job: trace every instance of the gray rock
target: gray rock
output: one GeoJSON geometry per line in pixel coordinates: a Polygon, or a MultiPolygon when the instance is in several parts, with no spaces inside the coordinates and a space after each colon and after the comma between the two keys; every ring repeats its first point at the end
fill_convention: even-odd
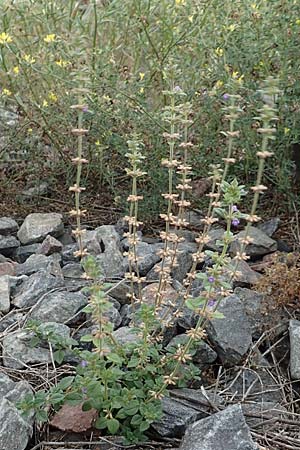
{"type": "Polygon", "coordinates": [[[138,336],[133,331],[131,327],[126,326],[118,329],[113,332],[113,336],[118,343],[122,345],[130,344],[134,344],[138,342],[139,340],[138,336]]]}
{"type": "Polygon", "coordinates": [[[172,229],[171,232],[173,232],[180,237],[184,238],[185,240],[185,242],[189,242],[194,243],[198,235],[197,233],[189,230],[184,229],[178,230],[172,229]]]}
{"type": "Polygon", "coordinates": [[[22,417],[17,409],[13,403],[8,400],[4,398],[0,403],[0,450],[24,450],[27,446],[29,440],[32,435],[33,431],[32,426],[26,419],[22,417]]]}
{"type": "Polygon", "coordinates": [[[195,230],[202,230],[204,225],[203,224],[201,221],[205,216],[201,211],[197,210],[186,210],[184,214],[184,218],[188,221],[190,227],[197,229],[195,230]]]}
{"type": "Polygon", "coordinates": [[[41,245],[40,243],[36,243],[34,244],[23,246],[18,247],[15,253],[15,257],[17,262],[22,263],[24,263],[30,256],[35,254],[39,252],[41,245]]]}
{"type": "Polygon", "coordinates": [[[180,447],[180,450],[258,450],[257,446],[252,440],[249,428],[246,424],[240,405],[234,405],[228,407],[222,411],[212,415],[212,416],[198,421],[189,426],[187,429],[180,447]]]}
{"type": "Polygon", "coordinates": [[[0,253],[5,256],[8,257],[13,256],[16,250],[20,245],[20,242],[13,236],[2,236],[1,234],[0,239],[0,253]]]}
{"type": "Polygon", "coordinates": [[[208,236],[210,239],[211,240],[207,243],[206,243],[204,248],[210,250],[218,252],[221,252],[222,250],[222,246],[218,245],[217,242],[218,241],[222,241],[224,234],[225,230],[222,228],[214,228],[210,230],[208,236]]]}
{"type": "Polygon", "coordinates": [[[62,215],[57,213],[47,213],[43,214],[39,213],[28,214],[18,232],[18,237],[22,244],[26,245],[31,244],[38,242],[42,242],[47,235],[49,234],[56,237],[62,234],[64,230],[64,226],[62,220],[62,215]]]}
{"type": "Polygon", "coordinates": [[[27,394],[32,392],[32,391],[28,382],[24,381],[15,382],[8,377],[5,373],[1,372],[0,375],[0,401],[4,398],[8,399],[11,402],[15,403],[19,401],[27,394]]]}
{"type": "Polygon", "coordinates": [[[48,234],[42,243],[38,253],[48,256],[54,253],[59,252],[62,250],[63,246],[61,242],[59,241],[54,237],[48,234]]]}
{"type": "Polygon", "coordinates": [[[9,235],[13,234],[17,232],[19,228],[17,222],[11,218],[7,217],[1,217],[0,220],[0,235],[6,236],[9,235]]]}
{"type": "Polygon", "coordinates": [[[0,313],[6,313],[9,311],[10,307],[10,277],[6,275],[2,275],[4,276],[0,276],[0,313]]]}
{"type": "Polygon", "coordinates": [[[51,362],[51,359],[49,350],[37,346],[31,347],[32,334],[26,331],[17,331],[12,333],[11,333],[4,337],[2,342],[3,348],[3,365],[15,369],[23,369],[30,364],[49,363],[51,362]]]}
{"type": "Polygon", "coordinates": [[[59,336],[64,339],[66,339],[70,337],[70,329],[68,326],[61,323],[53,322],[45,322],[41,324],[39,328],[45,338],[53,334],[57,336],[59,336]]]}
{"type": "Polygon", "coordinates": [[[62,272],[64,277],[66,289],[70,292],[76,292],[88,286],[92,283],[92,280],[89,280],[82,278],[82,276],[84,272],[82,267],[80,263],[74,262],[72,262],[67,264],[63,267],[62,272]]]}
{"type": "Polygon", "coordinates": [[[280,225],[281,220],[277,217],[273,218],[270,219],[270,220],[260,223],[256,226],[256,228],[263,232],[268,236],[271,238],[273,235],[278,229],[280,225]]]}
{"type": "Polygon", "coordinates": [[[188,425],[200,419],[208,416],[212,410],[212,404],[218,406],[222,403],[221,399],[217,396],[206,391],[207,399],[203,392],[199,389],[194,389],[184,388],[182,389],[172,389],[170,392],[170,397],[165,397],[162,399],[163,415],[161,419],[153,424],[152,427],[158,434],[164,437],[181,438],[188,425]]]}
{"type": "Polygon", "coordinates": [[[195,314],[195,312],[185,306],[181,309],[181,313],[177,320],[177,323],[179,327],[185,330],[188,330],[195,327],[199,318],[199,315],[195,314]]]}
{"type": "Polygon", "coordinates": [[[24,450],[27,445],[28,440],[32,434],[33,413],[25,416],[21,416],[21,412],[15,407],[16,403],[22,400],[24,396],[31,393],[32,391],[29,384],[25,381],[13,382],[8,376],[3,373],[0,373],[0,450],[24,450]]]}
{"type": "MultiPolygon", "coordinates": [[[[257,228],[250,225],[248,235],[253,241],[252,243],[246,246],[246,254],[252,257],[256,257],[265,255],[273,252],[277,250],[277,243],[263,232],[257,228]]],[[[241,244],[238,240],[245,237],[246,230],[239,232],[236,236],[235,234],[234,241],[230,245],[230,254],[235,255],[241,248],[241,244]]]]}
{"type": "Polygon", "coordinates": [[[65,265],[62,270],[63,276],[66,278],[74,278],[76,279],[81,278],[84,272],[84,271],[81,264],[79,263],[70,263],[66,265],[65,265]]]}
{"type": "Polygon", "coordinates": [[[251,327],[249,320],[245,312],[244,306],[241,300],[235,295],[231,295],[231,296],[224,298],[217,310],[224,315],[224,318],[218,319],[211,319],[208,324],[207,331],[210,341],[214,343],[217,352],[224,365],[229,366],[239,364],[247,352],[252,342],[251,327]]]}
{"type": "Polygon", "coordinates": [[[122,281],[121,283],[114,284],[109,287],[108,292],[109,290],[109,295],[117,300],[121,305],[128,304],[130,303],[130,298],[126,294],[130,294],[131,290],[130,286],[126,281],[122,281]]]}
{"type": "MultiPolygon", "coordinates": [[[[180,243],[178,247],[177,256],[176,254],[177,260],[176,264],[173,267],[171,271],[171,278],[180,282],[181,283],[184,279],[186,275],[189,271],[192,265],[193,259],[192,255],[196,250],[196,244],[189,242],[180,243]]],[[[157,281],[159,278],[159,274],[158,269],[161,267],[162,263],[157,263],[148,273],[146,278],[150,281],[157,281]]],[[[157,251],[162,248],[164,244],[156,244],[152,247],[155,247],[157,251]]]]}
{"type": "Polygon", "coordinates": [[[64,246],[68,245],[73,244],[76,242],[75,238],[72,234],[72,228],[67,226],[65,229],[64,233],[62,235],[58,237],[58,241],[64,246]]]}
{"type": "Polygon", "coordinates": [[[87,249],[89,253],[95,256],[106,252],[110,253],[114,249],[120,250],[121,248],[120,237],[116,230],[114,226],[110,225],[104,225],[99,227],[94,230],[88,230],[83,236],[83,245],[87,249]]]}
{"type": "Polygon", "coordinates": [[[234,269],[236,266],[237,272],[234,280],[234,284],[240,286],[253,285],[257,283],[260,279],[262,276],[261,274],[253,270],[246,261],[241,260],[240,262],[239,260],[237,266],[234,261],[232,262],[234,269]]]}
{"type": "Polygon", "coordinates": [[[300,380],[300,321],[296,320],[290,320],[289,326],[290,346],[290,366],[291,378],[296,380],[300,380]]]}
{"type": "Polygon", "coordinates": [[[23,322],[25,318],[25,314],[14,311],[11,311],[11,312],[0,319],[0,333],[5,331],[6,332],[13,331],[17,328],[20,329],[21,325],[23,322]]]}
{"type": "Polygon", "coordinates": [[[126,265],[122,253],[117,249],[108,248],[105,252],[97,256],[96,257],[96,261],[100,269],[101,274],[106,278],[121,278],[124,276],[126,265]]]}
{"type": "MultiPolygon", "coordinates": [[[[111,303],[110,307],[103,313],[103,317],[108,320],[108,322],[112,324],[114,329],[118,328],[120,325],[122,321],[122,318],[117,308],[111,303]]],[[[93,321],[91,318],[91,323],[92,325],[93,321]]]]}
{"type": "Polygon", "coordinates": [[[19,264],[16,268],[16,275],[18,276],[25,275],[29,276],[39,271],[43,270],[48,273],[58,276],[62,277],[62,274],[59,263],[56,260],[55,256],[53,255],[49,257],[41,254],[32,254],[23,264],[19,264]]]}
{"type": "Polygon", "coordinates": [[[234,291],[234,294],[240,298],[244,306],[246,314],[249,320],[252,332],[253,339],[258,340],[262,333],[267,329],[273,329],[273,336],[276,337],[288,330],[288,318],[284,316],[283,312],[278,308],[267,309],[268,299],[265,299],[264,295],[251,289],[237,287],[234,291]],[[274,324],[278,324],[275,330],[274,324]]]}
{"type": "Polygon", "coordinates": [[[78,262],[79,260],[79,258],[75,256],[74,255],[74,251],[75,253],[78,249],[78,247],[77,243],[73,243],[73,244],[64,245],[62,250],[61,252],[62,260],[63,264],[67,264],[71,262],[78,262]]]}
{"type": "Polygon", "coordinates": [[[30,319],[35,319],[42,322],[48,322],[49,318],[53,321],[59,323],[69,323],[75,314],[82,308],[87,305],[87,298],[83,294],[75,292],[76,293],[64,292],[51,292],[53,293],[46,294],[37,306],[37,307],[33,309],[30,315],[30,319]]]}
{"type": "MultiPolygon", "coordinates": [[[[138,242],[136,248],[136,252],[138,259],[137,268],[139,272],[140,276],[145,276],[154,265],[161,259],[157,256],[155,247],[151,245],[144,242],[138,242]]],[[[136,272],[135,264],[132,264],[132,269],[136,272]]],[[[129,266],[127,266],[125,271],[129,271],[129,266]]],[[[126,261],[128,265],[128,261],[126,257],[126,261]]]]}
{"type": "Polygon", "coordinates": [[[181,438],[187,426],[202,417],[201,412],[196,409],[192,407],[192,405],[187,406],[179,402],[175,399],[167,397],[163,397],[162,401],[163,415],[159,421],[153,422],[152,427],[156,433],[163,437],[181,438]]]}
{"type": "Polygon", "coordinates": [[[187,250],[180,250],[177,254],[177,262],[175,267],[173,268],[172,273],[172,277],[173,279],[179,281],[181,284],[184,279],[185,279],[186,275],[190,270],[192,266],[193,260],[192,254],[187,250]]]}
{"type": "MultiPolygon", "coordinates": [[[[193,363],[199,367],[202,370],[206,368],[214,362],[217,358],[217,354],[204,340],[199,342],[195,342],[190,352],[188,353],[192,354],[193,360],[192,358],[193,363]]],[[[186,334],[180,334],[182,335],[175,336],[169,343],[166,347],[166,350],[172,351],[172,349],[176,349],[178,345],[185,345],[189,338],[186,334]]]]}
{"type": "Polygon", "coordinates": [[[101,244],[105,247],[104,250],[109,247],[121,249],[120,241],[120,237],[114,226],[110,225],[103,225],[95,229],[95,231],[97,238],[98,242],[103,243],[101,244]]]}
{"type": "Polygon", "coordinates": [[[20,308],[25,308],[30,307],[37,303],[41,298],[45,294],[51,290],[56,289],[63,286],[63,280],[59,277],[57,277],[47,273],[47,272],[42,270],[31,275],[22,285],[16,296],[12,299],[12,303],[16,306],[20,308]]]}

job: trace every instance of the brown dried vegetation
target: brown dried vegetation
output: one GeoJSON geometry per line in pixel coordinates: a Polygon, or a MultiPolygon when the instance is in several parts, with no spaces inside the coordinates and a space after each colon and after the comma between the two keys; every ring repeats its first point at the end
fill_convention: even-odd
{"type": "Polygon", "coordinates": [[[274,260],[273,264],[265,268],[265,272],[263,276],[256,285],[256,290],[267,295],[271,299],[279,306],[287,306],[295,308],[299,308],[300,304],[300,253],[289,253],[287,254],[281,253],[274,256],[274,260]]]}

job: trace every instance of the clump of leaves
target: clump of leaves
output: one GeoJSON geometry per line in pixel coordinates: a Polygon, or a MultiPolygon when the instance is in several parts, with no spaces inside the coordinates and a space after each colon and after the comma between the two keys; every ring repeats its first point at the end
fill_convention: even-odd
{"type": "Polygon", "coordinates": [[[290,253],[286,254],[279,254],[274,257],[274,263],[265,269],[265,273],[256,286],[257,290],[267,295],[273,300],[275,304],[282,306],[290,306],[294,307],[299,306],[300,294],[300,255],[296,253],[290,253]]]}
{"type": "MultiPolygon", "coordinates": [[[[161,397],[167,394],[165,379],[176,367],[176,350],[166,352],[161,343],[151,337],[151,331],[157,328],[158,324],[153,312],[153,306],[143,304],[136,313],[136,321],[139,325],[131,330],[135,339],[134,343],[121,344],[114,339],[112,324],[106,319],[105,314],[110,305],[105,292],[109,285],[101,282],[96,260],[92,256],[88,256],[82,262],[88,276],[94,279],[94,283],[91,287],[89,305],[83,310],[92,316],[97,328],[92,334],[83,336],[82,341],[93,343],[93,351],[73,349],[75,357],[80,359],[75,376],[67,376],[49,390],[27,395],[19,404],[24,413],[34,410],[38,421],[45,422],[48,418],[48,411],[57,411],[65,402],[72,405],[81,404],[84,411],[94,408],[99,412],[94,426],[111,434],[121,434],[127,443],[146,441],[145,432],[153,422],[161,417],[162,413],[161,397]]],[[[70,356],[71,347],[77,344],[73,339],[66,341],[52,330],[42,330],[38,323],[34,322],[29,324],[34,346],[46,340],[59,348],[59,356],[63,354],[66,346],[70,356]]],[[[186,362],[178,375],[177,386],[187,386],[189,381],[199,379],[199,370],[191,362],[186,362]]]]}

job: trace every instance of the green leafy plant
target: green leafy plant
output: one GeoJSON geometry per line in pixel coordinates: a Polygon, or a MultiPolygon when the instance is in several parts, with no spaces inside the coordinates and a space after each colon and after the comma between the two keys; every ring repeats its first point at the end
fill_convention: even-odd
{"type": "MultiPolygon", "coordinates": [[[[163,92],[167,100],[162,117],[171,130],[164,135],[169,149],[169,157],[161,160],[168,173],[168,191],[162,195],[166,203],[166,212],[161,215],[165,222],[165,230],[161,232],[163,246],[160,252],[161,262],[158,268],[159,277],[152,301],[146,301],[142,287],[144,280],[140,275],[138,266],[139,260],[137,248],[140,240],[138,229],[142,223],[138,218],[139,205],[143,198],[138,194],[139,180],[147,174],[141,168],[144,160],[141,142],[135,134],[129,142],[127,156],[130,167],[125,171],[131,179],[132,191],[128,197],[129,211],[125,219],[129,226],[125,235],[130,248],[127,253],[129,271],[126,275],[132,287],[130,297],[133,314],[131,326],[133,342],[126,344],[118,342],[113,333],[113,326],[106,316],[111,304],[106,293],[109,287],[102,278],[94,258],[87,254],[82,237],[85,231],[81,226],[81,217],[85,214],[80,208],[80,185],[82,164],[88,162],[82,157],[83,137],[88,133],[81,125],[84,103],[83,99],[72,108],[78,111],[78,128],[74,129],[78,142],[78,155],[73,160],[77,166],[76,184],[71,188],[75,195],[75,210],[71,213],[76,219],[75,233],[79,249],[75,255],[81,257],[86,278],[93,280],[89,293],[89,303],[83,312],[90,314],[95,327],[94,332],[83,337],[81,341],[92,343],[93,351],[75,351],[81,360],[74,376],[64,378],[48,392],[42,392],[24,399],[21,406],[25,411],[35,409],[39,419],[47,419],[43,412],[53,406],[56,410],[65,402],[81,404],[84,411],[93,408],[99,411],[95,426],[112,434],[120,433],[127,442],[138,442],[146,438],[145,434],[152,422],[159,419],[162,413],[161,398],[168,394],[168,386],[182,386],[198,378],[199,370],[191,362],[197,345],[205,336],[205,328],[209,320],[224,318],[218,309],[222,299],[231,293],[232,279],[237,275],[239,262],[248,259],[246,249],[251,240],[249,234],[250,226],[260,219],[255,213],[259,197],[267,188],[261,183],[266,159],[272,155],[268,150],[268,142],[274,138],[275,129],[272,123],[277,120],[275,103],[279,92],[276,79],[267,79],[261,93],[263,100],[267,98],[255,120],[260,121],[261,148],[257,153],[258,167],[256,184],[252,187],[253,197],[250,214],[242,213],[238,205],[247,193],[230,172],[235,161],[234,152],[239,133],[235,126],[241,110],[238,103],[241,99],[235,92],[237,84],[231,81],[227,88],[234,92],[227,95],[228,105],[224,107],[225,116],[230,128],[222,133],[227,139],[227,156],[223,158],[224,167],[213,165],[211,173],[212,184],[207,215],[202,220],[204,229],[197,238],[198,248],[193,257],[193,263],[174,299],[168,299],[168,290],[172,281],[172,271],[176,266],[180,243],[184,240],[179,233],[187,223],[184,213],[190,203],[187,197],[190,187],[191,167],[188,162],[188,152],[193,146],[188,137],[188,130],[191,123],[191,106],[185,100],[186,94],[175,83],[176,65],[166,69],[169,75],[170,88],[163,92]],[[168,351],[163,347],[163,332],[175,323],[185,307],[189,308],[195,315],[195,326],[186,332],[187,341],[168,351]],[[220,219],[226,222],[222,239],[217,243],[221,248],[220,252],[204,251],[204,246],[210,239],[208,235],[211,227],[220,219]],[[228,249],[234,238],[233,230],[241,221],[246,220],[245,233],[233,258],[228,258],[228,249]],[[201,293],[197,298],[190,295],[194,278],[199,278],[203,284],[201,293]],[[213,264],[203,272],[198,272],[197,267],[208,256],[213,264]]],[[[40,328],[35,325],[32,329],[39,339],[40,328]]]]}

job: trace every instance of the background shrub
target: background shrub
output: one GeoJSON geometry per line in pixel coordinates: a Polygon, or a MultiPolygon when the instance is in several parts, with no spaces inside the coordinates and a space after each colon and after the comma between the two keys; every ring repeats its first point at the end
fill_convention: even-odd
{"type": "Polygon", "coordinates": [[[266,170],[267,180],[278,193],[290,194],[292,182],[291,144],[299,141],[299,52],[300,14],[297,0],[289,0],[283,3],[277,0],[239,1],[151,0],[99,0],[81,1],[25,0],[16,2],[2,1],[0,7],[0,79],[2,87],[0,102],[6,108],[17,109],[20,115],[18,126],[10,130],[11,137],[2,148],[2,156],[8,160],[13,151],[21,154],[23,179],[38,181],[45,179],[68,186],[74,175],[71,159],[74,155],[74,138],[69,125],[74,121],[74,112],[70,108],[76,98],[76,88],[85,88],[88,108],[85,114],[85,127],[89,129],[88,141],[85,150],[89,165],[83,184],[96,190],[103,186],[115,200],[123,195],[126,179],[124,174],[126,143],[131,132],[139,132],[148,156],[145,162],[148,177],[144,183],[144,215],[154,218],[161,206],[160,193],[165,186],[165,176],[160,167],[166,144],[162,136],[165,126],[161,119],[161,111],[166,102],[166,97],[160,93],[168,86],[166,68],[170,60],[175,61],[180,69],[176,75],[178,85],[186,92],[193,109],[192,140],[194,144],[192,163],[196,180],[207,175],[209,164],[219,162],[224,155],[224,137],[220,132],[222,128],[222,107],[226,102],[227,87],[233,80],[239,84],[243,113],[239,120],[240,138],[235,155],[239,160],[234,173],[247,184],[253,182],[256,168],[257,134],[253,115],[261,100],[256,92],[268,74],[279,78],[283,94],[279,100],[278,136],[273,149],[275,153],[266,170]]]}

